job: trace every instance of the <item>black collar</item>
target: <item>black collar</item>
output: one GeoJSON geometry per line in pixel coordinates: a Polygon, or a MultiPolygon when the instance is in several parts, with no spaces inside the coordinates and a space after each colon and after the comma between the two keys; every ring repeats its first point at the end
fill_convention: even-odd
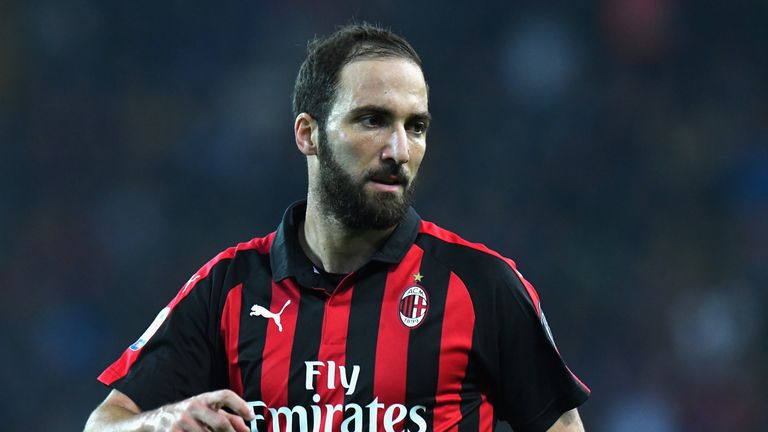
{"type": "MultiPolygon", "coordinates": [[[[306,214],[306,199],[290,205],[285,212],[281,223],[276,232],[270,251],[270,259],[274,281],[280,281],[289,277],[294,277],[300,285],[310,287],[317,286],[317,274],[312,263],[306,256],[301,248],[298,237],[298,229],[306,214]]],[[[383,245],[369,260],[393,264],[399,263],[411,247],[418,233],[420,217],[412,207],[408,210],[400,223],[383,245]]]]}

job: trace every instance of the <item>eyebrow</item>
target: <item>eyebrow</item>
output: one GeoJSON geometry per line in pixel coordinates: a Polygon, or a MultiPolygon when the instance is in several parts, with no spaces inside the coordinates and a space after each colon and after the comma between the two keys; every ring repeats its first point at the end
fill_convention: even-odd
{"type": "MultiPolygon", "coordinates": [[[[365,105],[355,108],[349,112],[349,116],[354,117],[364,114],[377,114],[385,116],[392,116],[392,111],[381,106],[375,105],[365,105]]],[[[426,111],[411,114],[408,118],[409,121],[416,120],[423,121],[428,124],[431,121],[432,117],[430,113],[426,111]]]]}

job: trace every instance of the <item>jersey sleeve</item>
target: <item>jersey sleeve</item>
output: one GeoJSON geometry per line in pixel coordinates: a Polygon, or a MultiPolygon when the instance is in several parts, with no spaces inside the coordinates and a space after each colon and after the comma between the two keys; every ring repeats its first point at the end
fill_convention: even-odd
{"type": "Polygon", "coordinates": [[[511,263],[509,270],[506,274],[497,294],[496,308],[499,376],[496,408],[500,418],[510,423],[516,432],[545,431],[565,412],[579,406],[588,398],[590,391],[568,368],[558,351],[541,308],[538,295],[532,285],[526,281],[511,263]]]}
{"type": "Polygon", "coordinates": [[[216,292],[221,290],[227,267],[227,261],[213,260],[194,274],[165,308],[161,311],[143,334],[123,352],[122,356],[106,369],[97,379],[103,383],[127,395],[143,410],[148,410],[198,394],[227,386],[221,379],[227,373],[220,370],[222,362],[217,358],[222,344],[219,334],[216,330],[220,306],[216,292]]]}

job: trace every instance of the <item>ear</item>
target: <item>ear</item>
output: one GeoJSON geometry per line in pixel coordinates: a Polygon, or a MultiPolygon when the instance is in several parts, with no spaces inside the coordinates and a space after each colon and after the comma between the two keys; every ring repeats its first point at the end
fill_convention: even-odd
{"type": "Polygon", "coordinates": [[[304,155],[308,156],[317,154],[317,145],[318,125],[315,119],[313,119],[308,113],[300,113],[295,120],[294,128],[295,140],[298,148],[304,155]]]}

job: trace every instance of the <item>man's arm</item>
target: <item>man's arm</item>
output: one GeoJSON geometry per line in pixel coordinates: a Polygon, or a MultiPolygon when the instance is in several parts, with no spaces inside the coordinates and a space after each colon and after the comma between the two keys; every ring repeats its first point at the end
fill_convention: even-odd
{"type": "Polygon", "coordinates": [[[179,402],[167,405],[151,411],[143,412],[130,397],[116,390],[112,390],[105,400],[92,412],[86,424],[84,432],[115,432],[140,431],[144,432],[171,431],[205,432],[210,430],[220,432],[250,432],[243,419],[252,420],[254,416],[252,410],[243,399],[230,390],[222,390],[201,394],[179,402]],[[224,407],[230,410],[236,414],[224,411],[224,407]]]}
{"type": "Polygon", "coordinates": [[[577,410],[578,409],[573,409],[562,414],[562,415],[554,425],[548,429],[548,432],[584,432],[584,428],[577,410]]]}

